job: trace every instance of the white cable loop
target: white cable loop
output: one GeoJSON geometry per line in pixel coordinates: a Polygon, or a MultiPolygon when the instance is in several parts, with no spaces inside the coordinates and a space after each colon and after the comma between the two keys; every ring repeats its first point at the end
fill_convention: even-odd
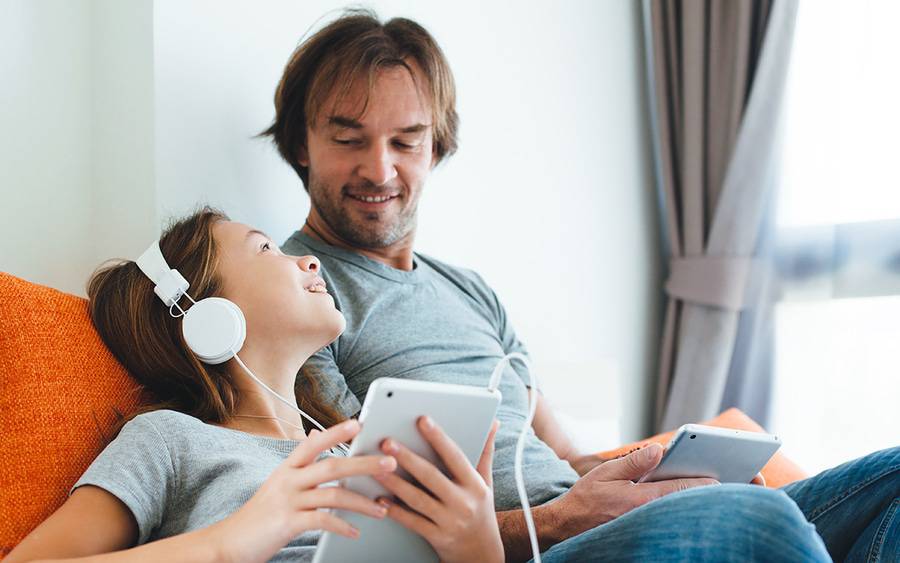
{"type": "Polygon", "coordinates": [[[518,439],[516,446],[514,462],[514,475],[520,500],[524,513],[532,550],[534,563],[541,563],[540,549],[525,486],[522,470],[522,461],[526,433],[531,426],[536,411],[537,399],[537,393],[539,393],[539,385],[537,376],[531,368],[530,360],[523,353],[513,352],[504,356],[498,362],[492,373],[488,388],[495,391],[498,387],[505,368],[511,360],[516,359],[522,362],[529,371],[532,382],[533,392],[529,400],[529,410],[518,439]]]}

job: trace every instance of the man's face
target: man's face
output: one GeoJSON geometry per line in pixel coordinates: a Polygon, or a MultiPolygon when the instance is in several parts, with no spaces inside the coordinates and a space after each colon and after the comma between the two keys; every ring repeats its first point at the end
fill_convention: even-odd
{"type": "Polygon", "coordinates": [[[380,71],[368,100],[365,113],[358,117],[365,101],[365,85],[356,89],[335,107],[332,100],[327,100],[313,127],[307,129],[308,148],[299,155],[300,164],[309,168],[309,192],[313,213],[317,213],[335,234],[354,247],[372,249],[389,247],[414,235],[418,201],[425,181],[434,163],[431,120],[431,110],[419,94],[408,70],[401,66],[380,71]]]}

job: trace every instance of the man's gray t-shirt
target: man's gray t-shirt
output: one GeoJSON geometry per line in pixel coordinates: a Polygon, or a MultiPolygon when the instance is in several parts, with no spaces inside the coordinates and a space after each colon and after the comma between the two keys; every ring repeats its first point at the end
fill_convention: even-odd
{"type": "MultiPolygon", "coordinates": [[[[134,515],[139,529],[138,545],[206,527],[223,519],[243,506],[277,467],[299,445],[298,441],[260,436],[207,424],[194,417],[171,410],[160,410],[140,415],[126,423],[118,435],[98,456],[71,489],[86,485],[93,485],[108,491],[122,501],[134,515]]],[[[279,551],[270,561],[310,561],[321,531],[310,531],[300,535],[279,551]]]]}
{"type": "MultiPolygon", "coordinates": [[[[413,271],[398,270],[356,253],[336,248],[296,231],[281,248],[290,255],[315,255],[323,265],[322,274],[338,308],[346,318],[347,329],[336,341],[311,357],[301,370],[302,377],[315,379],[324,400],[331,402],[346,416],[357,415],[371,382],[382,376],[486,387],[497,361],[508,352],[526,352],[517,338],[496,295],[477,273],[448,265],[416,252],[413,271]]],[[[502,511],[521,507],[513,476],[515,444],[527,414],[529,374],[522,364],[514,361],[501,380],[502,401],[497,416],[501,423],[497,436],[493,470],[496,510],[502,511]]],[[[566,461],[561,460],[529,427],[523,457],[523,472],[530,504],[537,506],[566,492],[579,477],[566,461]]]]}

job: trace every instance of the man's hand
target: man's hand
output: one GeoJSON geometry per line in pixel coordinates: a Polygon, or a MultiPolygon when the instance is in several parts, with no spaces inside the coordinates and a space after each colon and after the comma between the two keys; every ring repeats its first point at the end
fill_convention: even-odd
{"type": "Polygon", "coordinates": [[[568,461],[572,468],[577,472],[579,476],[584,476],[605,461],[596,454],[587,454],[585,455],[581,455],[569,460],[568,461]]]}
{"type": "Polygon", "coordinates": [[[543,507],[555,513],[553,520],[561,529],[562,534],[553,534],[560,538],[571,537],[614,519],[637,507],[668,494],[694,487],[717,484],[717,480],[706,478],[691,478],[668,480],[649,483],[634,483],[660,463],[664,447],[654,443],[621,458],[607,461],[588,472],[565,494],[543,507]]]}

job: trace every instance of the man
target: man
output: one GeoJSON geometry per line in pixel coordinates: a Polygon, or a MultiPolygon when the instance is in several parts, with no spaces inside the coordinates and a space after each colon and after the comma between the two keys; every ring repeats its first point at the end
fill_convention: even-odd
{"type": "MultiPolygon", "coordinates": [[[[334,401],[348,417],[356,414],[372,380],[388,376],[485,386],[494,364],[504,353],[523,350],[496,295],[477,274],[414,252],[417,206],[431,169],[455,151],[457,122],[453,78],[443,54],[431,36],[416,23],[398,18],[383,24],[368,12],[352,12],[322,29],[300,45],[290,59],[275,95],[276,119],[265,134],[272,136],[282,156],[296,170],[311,198],[311,208],[305,225],[281,247],[286,254],[314,254],[322,261],[323,274],[348,325],[343,336],[308,361],[300,378],[334,401]]],[[[858,465],[792,490],[793,500],[784,492],[757,487],[714,484],[710,479],[685,479],[644,484],[633,483],[658,463],[663,451],[655,445],[608,463],[576,451],[539,394],[537,412],[525,449],[524,472],[544,560],[614,559],[637,560],[829,560],[824,543],[809,522],[836,493],[834,479],[877,483],[879,495],[854,493],[848,484],[838,492],[850,501],[830,513],[839,520],[820,529],[833,556],[842,557],[886,544],[871,540],[880,526],[900,527],[900,517],[888,521],[891,500],[898,495],[900,449],[868,461],[866,474],[858,465]],[[867,516],[848,525],[847,511],[869,505],[867,516]]],[[[495,503],[508,560],[529,559],[529,542],[513,479],[513,451],[526,413],[530,379],[525,366],[511,366],[504,375],[494,466],[495,503]]]]}

